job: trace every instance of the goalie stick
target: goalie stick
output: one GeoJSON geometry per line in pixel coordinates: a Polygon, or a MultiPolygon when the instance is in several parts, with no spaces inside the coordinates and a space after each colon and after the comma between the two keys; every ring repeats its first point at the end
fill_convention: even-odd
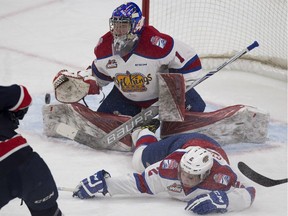
{"type": "Polygon", "coordinates": [[[65,137],[75,141],[79,143],[83,143],[83,141],[85,141],[84,144],[92,148],[103,149],[107,149],[99,143],[99,139],[89,134],[68,125],[63,123],[59,123],[56,128],[56,132],[61,135],[65,137]]]}
{"type": "Polygon", "coordinates": [[[243,162],[239,162],[238,164],[238,168],[246,177],[260,185],[267,187],[270,187],[285,183],[287,183],[288,181],[288,179],[287,178],[279,180],[277,180],[271,179],[260,174],[253,170],[247,165],[243,162]]]}
{"type": "MultiPolygon", "coordinates": [[[[140,126],[141,124],[149,122],[152,119],[159,114],[158,101],[149,107],[143,110],[132,118],[110,132],[108,133],[100,139],[97,139],[97,143],[94,142],[96,138],[92,139],[91,135],[87,134],[87,137],[92,140],[93,140],[94,144],[101,148],[102,147],[108,148],[115,143],[127,135],[136,127],[140,126]]],[[[193,82],[192,84],[186,88],[186,92],[193,88],[197,85],[213,75],[222,69],[229,64],[233,62],[248,52],[255,48],[259,46],[258,42],[256,41],[241,51],[237,52],[236,54],[213,70],[209,72],[202,77],[193,82]]],[[[81,141],[83,137],[86,133],[82,131],[76,129],[62,123],[57,126],[56,132],[63,136],[76,141],[81,141]],[[69,131],[64,129],[69,127],[69,131]]]]}

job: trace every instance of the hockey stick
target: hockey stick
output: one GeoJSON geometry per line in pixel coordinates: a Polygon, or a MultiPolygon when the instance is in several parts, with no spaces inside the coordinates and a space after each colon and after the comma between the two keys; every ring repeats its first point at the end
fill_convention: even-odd
{"type": "Polygon", "coordinates": [[[241,172],[242,173],[248,178],[256,183],[266,187],[270,187],[285,183],[287,183],[288,181],[288,179],[274,180],[264,176],[251,169],[250,167],[243,162],[239,162],[238,164],[238,168],[241,172]]]}
{"type": "Polygon", "coordinates": [[[74,192],[75,189],[74,188],[62,187],[57,187],[57,190],[60,191],[70,192],[74,192]]]}
{"type": "MultiPolygon", "coordinates": [[[[63,123],[58,124],[56,128],[56,132],[61,135],[77,142],[82,143],[85,141],[85,144],[93,148],[102,148],[109,149],[109,147],[127,135],[136,127],[140,125],[149,121],[159,114],[158,101],[149,107],[143,110],[132,118],[110,132],[108,133],[100,139],[88,134],[83,131],[79,130],[68,125],[63,123]],[[86,141],[89,137],[88,142],[86,141]]],[[[217,67],[216,69],[209,72],[202,77],[195,81],[188,88],[187,86],[186,92],[193,88],[197,85],[216,73],[248,52],[255,48],[259,46],[258,42],[256,41],[250,45],[246,48],[238,52],[232,57],[217,67]]]]}
{"type": "Polygon", "coordinates": [[[98,138],[81,130],[79,130],[64,123],[60,123],[62,122],[58,123],[55,129],[57,134],[59,134],[67,138],[86,145],[92,148],[97,149],[110,149],[106,146],[104,146],[99,143],[99,138],[98,138]]]}
{"type": "MultiPolygon", "coordinates": [[[[154,117],[159,114],[158,105],[157,101],[156,103],[152,104],[149,108],[143,110],[132,118],[118,127],[107,134],[98,141],[102,146],[108,146],[118,141],[125,136],[130,133],[133,129],[141,124],[146,122],[150,120],[154,117]]],[[[209,72],[194,82],[193,82],[191,86],[187,87],[186,91],[188,91],[193,88],[197,85],[216,73],[222,69],[229,64],[233,62],[248,52],[255,48],[259,46],[258,42],[256,41],[250,45],[246,48],[241,51],[237,52],[235,55],[225,62],[217,67],[216,69],[209,72]]]]}

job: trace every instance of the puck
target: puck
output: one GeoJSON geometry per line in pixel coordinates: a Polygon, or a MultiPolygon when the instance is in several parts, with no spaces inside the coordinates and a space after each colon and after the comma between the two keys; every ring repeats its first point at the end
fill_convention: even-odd
{"type": "Polygon", "coordinates": [[[46,93],[45,98],[45,102],[46,104],[50,104],[51,98],[51,97],[50,93],[46,93]]]}

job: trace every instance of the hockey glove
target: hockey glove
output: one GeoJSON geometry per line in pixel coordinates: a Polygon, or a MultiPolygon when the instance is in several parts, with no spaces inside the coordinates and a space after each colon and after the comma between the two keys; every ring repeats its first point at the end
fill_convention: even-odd
{"type": "Polygon", "coordinates": [[[77,197],[81,199],[85,199],[92,198],[98,193],[103,193],[101,194],[106,195],[108,192],[106,183],[105,178],[107,178],[111,177],[109,173],[107,171],[103,170],[101,170],[87,178],[83,179],[77,187],[73,193],[73,197],[77,197]]]}
{"type": "Polygon", "coordinates": [[[27,108],[21,109],[15,112],[15,117],[20,120],[22,120],[28,111],[29,107],[25,107],[27,108]]]}
{"type": "Polygon", "coordinates": [[[63,103],[70,103],[77,102],[87,95],[90,94],[99,94],[100,90],[100,88],[97,83],[96,79],[93,75],[92,77],[92,72],[91,70],[83,71],[79,71],[75,73],[68,72],[67,70],[60,70],[53,80],[53,84],[55,92],[55,96],[57,100],[63,103]]]}
{"type": "Polygon", "coordinates": [[[227,211],[227,208],[229,203],[227,194],[223,191],[213,191],[208,194],[204,194],[200,195],[193,199],[189,201],[185,209],[185,210],[194,212],[195,213],[202,215],[214,212],[219,213],[223,213],[227,211]]]}

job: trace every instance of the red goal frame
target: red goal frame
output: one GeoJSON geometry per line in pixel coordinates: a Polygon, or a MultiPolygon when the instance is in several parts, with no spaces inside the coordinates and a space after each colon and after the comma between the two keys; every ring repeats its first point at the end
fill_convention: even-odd
{"type": "Polygon", "coordinates": [[[145,23],[143,24],[148,25],[149,25],[149,14],[150,0],[142,0],[142,13],[145,18],[145,23]]]}

